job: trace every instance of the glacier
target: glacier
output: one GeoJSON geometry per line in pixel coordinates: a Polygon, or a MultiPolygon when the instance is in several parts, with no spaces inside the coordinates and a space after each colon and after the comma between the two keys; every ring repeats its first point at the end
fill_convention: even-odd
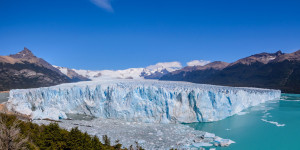
{"type": "Polygon", "coordinates": [[[57,86],[29,89],[19,89],[11,90],[9,94],[9,101],[5,103],[9,110],[28,115],[33,119],[44,119],[46,118],[56,120],[68,118],[67,114],[82,114],[92,116],[98,118],[105,118],[148,123],[184,123],[217,121],[236,114],[249,107],[254,106],[267,101],[280,98],[281,90],[276,90],[253,88],[232,87],[198,84],[185,82],[146,80],[136,80],[117,79],[113,80],[101,80],[62,84],[57,86]]]}

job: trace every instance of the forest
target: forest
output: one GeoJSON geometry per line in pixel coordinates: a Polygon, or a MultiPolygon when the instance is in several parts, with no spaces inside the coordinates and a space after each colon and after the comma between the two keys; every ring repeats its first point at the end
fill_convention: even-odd
{"type": "Polygon", "coordinates": [[[91,136],[86,133],[81,132],[78,128],[74,128],[69,131],[61,128],[59,126],[57,123],[52,123],[48,125],[38,125],[33,123],[29,121],[25,121],[20,119],[15,115],[11,115],[0,113],[0,150],[19,150],[23,149],[28,150],[128,150],[126,149],[133,150],[133,149],[142,150],[142,148],[135,142],[135,146],[131,146],[128,148],[123,148],[121,144],[117,141],[111,142],[107,135],[103,135],[101,143],[100,139],[96,136],[91,136]]]}

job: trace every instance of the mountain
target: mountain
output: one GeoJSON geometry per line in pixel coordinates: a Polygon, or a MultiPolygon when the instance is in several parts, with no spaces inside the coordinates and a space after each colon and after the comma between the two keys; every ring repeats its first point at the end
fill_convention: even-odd
{"type": "Polygon", "coordinates": [[[206,67],[185,68],[165,75],[159,79],[164,80],[168,80],[187,81],[196,83],[209,84],[230,86],[247,87],[257,87],[264,88],[279,89],[284,92],[291,93],[300,93],[300,50],[293,53],[285,54],[280,51],[273,53],[262,53],[253,55],[239,60],[230,64],[226,65],[218,69],[210,67],[204,68],[206,67]]]}
{"type": "Polygon", "coordinates": [[[29,49],[25,48],[22,51],[16,54],[7,56],[0,56],[0,91],[3,91],[12,89],[33,88],[37,87],[48,86],[64,83],[70,82],[70,79],[50,64],[44,60],[35,56],[29,49]]]}
{"type": "Polygon", "coordinates": [[[212,62],[203,66],[187,66],[183,68],[172,72],[161,77],[160,80],[164,80],[183,81],[191,81],[189,82],[205,80],[207,77],[212,75],[218,72],[223,69],[229,65],[229,63],[218,61],[214,61],[216,62],[212,62]]]}
{"type": "Polygon", "coordinates": [[[261,53],[249,56],[249,57],[244,58],[240,59],[237,61],[230,64],[230,66],[232,66],[238,64],[250,65],[254,63],[255,63],[259,62],[257,63],[267,64],[271,61],[276,59],[277,58],[282,55],[285,55],[280,51],[275,52],[277,53],[261,53]]]}
{"type": "Polygon", "coordinates": [[[101,70],[97,71],[87,70],[83,70],[71,69],[63,67],[53,66],[56,68],[66,75],[68,75],[68,71],[72,71],[83,77],[87,78],[91,80],[106,79],[158,79],[164,75],[174,71],[182,68],[181,64],[178,62],[165,62],[163,63],[158,63],[154,65],[149,66],[145,68],[131,68],[123,70],[101,70]]]}
{"type": "Polygon", "coordinates": [[[57,69],[62,73],[70,78],[72,82],[85,81],[90,81],[90,79],[81,75],[80,75],[73,70],[65,67],[61,67],[53,65],[53,67],[57,69]]]}
{"type": "Polygon", "coordinates": [[[145,68],[141,74],[142,77],[146,79],[158,79],[162,77],[164,75],[172,72],[182,68],[181,64],[178,62],[166,62],[164,63],[158,63],[154,65],[151,65],[145,68]]]}
{"type": "Polygon", "coordinates": [[[142,77],[140,77],[141,72],[145,69],[141,68],[128,68],[130,69],[120,70],[101,70],[97,71],[87,70],[82,70],[70,69],[72,70],[78,74],[92,80],[105,79],[142,79],[142,77]]]}

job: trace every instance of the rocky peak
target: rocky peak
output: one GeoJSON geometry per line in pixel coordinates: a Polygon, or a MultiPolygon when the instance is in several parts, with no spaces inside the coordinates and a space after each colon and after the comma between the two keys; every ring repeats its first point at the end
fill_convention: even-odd
{"type": "Polygon", "coordinates": [[[229,63],[220,61],[215,61],[211,63],[210,63],[204,66],[207,68],[211,68],[217,70],[221,70],[225,68],[229,65],[229,63]]]}
{"type": "Polygon", "coordinates": [[[292,54],[300,56],[300,50],[297,51],[292,54]]]}
{"type": "Polygon", "coordinates": [[[229,65],[229,63],[220,61],[215,61],[210,63],[209,63],[203,66],[187,66],[181,69],[171,72],[171,74],[177,74],[181,72],[188,72],[200,70],[206,70],[210,69],[217,70],[221,70],[225,68],[229,65]]]}
{"type": "Polygon", "coordinates": [[[23,50],[16,54],[12,55],[9,56],[11,57],[16,58],[20,58],[18,59],[22,58],[29,59],[35,57],[34,55],[28,48],[24,47],[24,50],[23,50]]]}
{"type": "MultiPolygon", "coordinates": [[[[9,57],[9,61],[6,60],[6,62],[14,62],[24,63],[25,62],[37,65],[38,66],[46,68],[56,72],[60,74],[61,75],[63,75],[59,70],[55,68],[50,64],[48,62],[41,58],[36,57],[28,48],[24,47],[24,49],[16,54],[11,55],[7,56],[9,57]]],[[[1,62],[1,57],[0,60],[1,62]]]]}
{"type": "Polygon", "coordinates": [[[297,51],[292,53],[284,54],[283,54],[278,57],[276,57],[278,58],[273,61],[275,62],[281,62],[286,60],[293,61],[300,61],[300,50],[297,51]]]}
{"type": "Polygon", "coordinates": [[[265,53],[265,52],[263,53],[255,54],[248,57],[243,58],[235,62],[230,64],[230,66],[232,66],[236,64],[242,64],[249,65],[253,63],[259,62],[260,63],[266,64],[273,61],[274,60],[285,54],[283,53],[280,50],[278,51],[274,53],[265,53]]]}
{"type": "Polygon", "coordinates": [[[284,53],[283,54],[281,50],[278,51],[274,54],[277,56],[283,55],[284,53]]]}

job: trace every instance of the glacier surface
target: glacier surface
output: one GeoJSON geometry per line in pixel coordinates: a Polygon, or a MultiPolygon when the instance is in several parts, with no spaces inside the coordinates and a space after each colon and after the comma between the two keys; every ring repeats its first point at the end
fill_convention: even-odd
{"type": "Polygon", "coordinates": [[[9,100],[6,105],[8,109],[17,112],[28,115],[33,119],[43,119],[47,118],[56,120],[61,119],[66,119],[68,114],[82,114],[92,116],[99,118],[106,118],[119,119],[127,121],[147,122],[158,123],[176,123],[207,122],[220,120],[238,113],[248,107],[257,105],[266,101],[280,98],[281,91],[275,90],[252,88],[240,88],[220,86],[198,84],[183,82],[146,80],[102,80],[63,84],[55,86],[31,89],[21,89],[11,90],[9,100]]]}

